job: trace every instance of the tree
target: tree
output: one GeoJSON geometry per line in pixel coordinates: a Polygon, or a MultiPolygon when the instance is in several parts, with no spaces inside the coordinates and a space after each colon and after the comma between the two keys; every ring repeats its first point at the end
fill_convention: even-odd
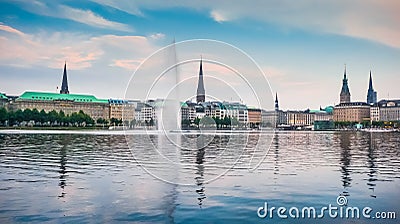
{"type": "Polygon", "coordinates": [[[137,122],[136,119],[133,119],[130,123],[130,128],[135,128],[137,122]]]}
{"type": "Polygon", "coordinates": [[[57,120],[58,114],[55,110],[53,110],[49,112],[48,115],[48,121],[50,121],[50,125],[52,126],[54,122],[58,121],[57,120]]]}
{"type": "Polygon", "coordinates": [[[44,110],[43,108],[39,113],[39,122],[44,123],[44,122],[48,122],[49,120],[49,116],[44,110]]]}
{"type": "Polygon", "coordinates": [[[59,111],[57,119],[63,126],[67,126],[68,124],[68,119],[65,114],[61,109],[60,112],[59,111]]]}
{"type": "Polygon", "coordinates": [[[194,123],[197,127],[198,128],[199,128],[199,124],[201,119],[198,117],[196,117],[194,121],[194,123]]]}
{"type": "Polygon", "coordinates": [[[127,120],[125,120],[124,119],[123,124],[126,128],[129,128],[130,124],[131,123],[127,120]]]}
{"type": "Polygon", "coordinates": [[[150,127],[151,126],[154,126],[154,121],[152,117],[149,122],[150,127]]]}
{"type": "Polygon", "coordinates": [[[15,114],[15,118],[16,122],[20,122],[24,121],[24,115],[22,110],[20,109],[16,111],[15,114]]]}
{"type": "Polygon", "coordinates": [[[1,124],[5,124],[5,123],[8,119],[8,114],[7,110],[3,107],[1,107],[0,110],[0,122],[1,124]]]}
{"type": "Polygon", "coordinates": [[[239,122],[237,118],[236,117],[232,117],[234,118],[231,118],[231,124],[234,128],[235,127],[239,126],[239,122]]]}
{"type": "Polygon", "coordinates": [[[39,121],[40,119],[40,115],[39,111],[35,108],[32,110],[32,114],[30,119],[28,120],[34,120],[36,122],[41,122],[39,121]]]}
{"type": "Polygon", "coordinates": [[[189,119],[183,119],[181,122],[181,126],[187,128],[189,127],[191,123],[189,119]]]}

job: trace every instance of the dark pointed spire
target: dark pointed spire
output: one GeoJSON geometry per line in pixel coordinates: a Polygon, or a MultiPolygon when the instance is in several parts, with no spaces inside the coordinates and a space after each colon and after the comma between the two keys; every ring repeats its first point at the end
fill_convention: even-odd
{"type": "Polygon", "coordinates": [[[201,57],[199,73],[199,77],[197,90],[197,94],[196,99],[197,103],[205,102],[205,93],[203,77],[202,61],[202,57],[201,57]]]}
{"type": "Polygon", "coordinates": [[[370,69],[369,83],[369,87],[367,93],[367,103],[369,104],[373,104],[377,102],[377,93],[378,92],[374,91],[373,87],[372,78],[372,73],[370,69]]]}
{"type": "Polygon", "coordinates": [[[348,83],[346,68],[346,64],[345,63],[344,75],[342,87],[340,94],[340,103],[345,103],[350,102],[350,97],[351,95],[349,90],[348,83]]]}
{"type": "Polygon", "coordinates": [[[63,75],[61,88],[60,93],[61,94],[69,94],[68,86],[67,73],[66,66],[66,62],[65,62],[63,75]]]}
{"type": "Polygon", "coordinates": [[[370,69],[369,85],[369,89],[373,89],[372,78],[372,73],[370,69]]]}
{"type": "Polygon", "coordinates": [[[278,96],[276,91],[275,102],[275,110],[278,111],[279,109],[278,96]]]}

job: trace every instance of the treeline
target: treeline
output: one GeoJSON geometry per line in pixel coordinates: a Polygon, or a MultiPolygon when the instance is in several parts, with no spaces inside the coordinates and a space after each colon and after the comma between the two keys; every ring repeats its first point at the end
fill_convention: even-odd
{"type": "Polygon", "coordinates": [[[36,109],[29,109],[13,111],[9,111],[4,108],[0,108],[0,126],[12,126],[16,125],[21,126],[81,126],[89,126],[94,125],[95,121],[88,115],[81,111],[72,113],[67,115],[62,111],[56,112],[58,111],[53,110],[49,112],[45,112],[44,110],[39,111],[36,109]]]}
{"type": "Polygon", "coordinates": [[[188,119],[183,119],[181,123],[181,127],[185,129],[191,129],[208,128],[215,127],[218,129],[229,129],[233,127],[240,127],[244,126],[234,117],[232,118],[228,116],[221,119],[217,117],[204,117],[203,119],[197,118],[199,117],[196,118],[192,121],[188,119]]]}

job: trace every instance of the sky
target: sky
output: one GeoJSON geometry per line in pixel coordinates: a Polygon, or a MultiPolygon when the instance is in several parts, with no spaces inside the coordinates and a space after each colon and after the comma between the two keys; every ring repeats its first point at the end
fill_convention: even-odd
{"type": "MultiPolygon", "coordinates": [[[[158,66],[160,62],[149,63],[149,59],[174,41],[179,45],[175,48],[178,61],[193,60],[188,64],[182,65],[179,70],[186,78],[185,97],[194,96],[197,81],[199,57],[204,57],[203,65],[206,93],[219,100],[241,100],[246,104],[258,106],[251,94],[267,99],[266,103],[273,107],[273,94],[278,93],[280,109],[312,109],[338,104],[344,69],[346,63],[352,101],[366,101],[369,74],[372,70],[374,88],[378,93],[378,99],[400,99],[400,2],[396,0],[381,1],[377,0],[331,1],[305,0],[301,1],[279,0],[258,0],[248,1],[228,0],[214,1],[208,0],[196,1],[143,0],[131,1],[109,0],[73,1],[34,0],[30,1],[18,0],[6,1],[0,0],[0,92],[10,95],[20,95],[25,91],[38,91],[55,92],[60,87],[64,63],[67,63],[70,93],[92,94],[99,98],[125,98],[127,88],[148,92],[147,87],[138,83],[152,83],[157,74],[149,74],[157,70],[145,70],[143,65],[158,66]],[[216,40],[219,45],[201,43],[194,47],[186,44],[196,39],[216,40]],[[236,69],[245,79],[237,79],[236,69]]],[[[128,98],[142,98],[133,91],[128,98]]]]}

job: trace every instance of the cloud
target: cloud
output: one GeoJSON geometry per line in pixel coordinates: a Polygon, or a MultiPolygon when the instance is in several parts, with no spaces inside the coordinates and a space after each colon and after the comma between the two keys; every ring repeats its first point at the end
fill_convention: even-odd
{"type": "Polygon", "coordinates": [[[126,31],[130,31],[134,30],[125,24],[120,23],[107,20],[100,16],[89,10],[85,10],[77,9],[62,5],[58,7],[58,13],[56,14],[52,14],[53,16],[72,20],[81,23],[89,25],[94,27],[105,28],[116,30],[126,31]]]}
{"type": "Polygon", "coordinates": [[[256,0],[248,2],[229,0],[214,1],[210,0],[179,1],[167,1],[163,0],[145,1],[140,0],[127,2],[116,0],[92,0],[98,3],[106,5],[136,15],[143,15],[141,9],[152,10],[166,9],[176,7],[183,7],[205,12],[213,19],[218,22],[225,22],[239,20],[245,18],[249,18],[269,24],[275,24],[287,28],[303,29],[311,32],[320,33],[329,33],[365,39],[387,45],[391,47],[400,48],[400,12],[400,1],[394,0],[379,1],[373,0],[355,0],[350,2],[342,0],[332,1],[306,0],[302,1],[282,0],[256,0]]]}
{"type": "Polygon", "coordinates": [[[211,18],[212,18],[217,22],[221,23],[225,21],[228,21],[228,18],[221,13],[215,10],[212,10],[210,14],[211,18]]]}
{"type": "Polygon", "coordinates": [[[66,5],[59,4],[63,2],[55,1],[31,1],[15,0],[14,2],[20,5],[25,10],[35,14],[57,18],[67,19],[94,27],[108,29],[112,30],[127,31],[133,31],[133,28],[125,24],[108,20],[101,16],[90,10],[85,10],[71,7],[66,5]]]}
{"type": "Polygon", "coordinates": [[[16,34],[22,36],[25,34],[23,33],[22,32],[11,27],[3,24],[4,23],[0,23],[0,30],[11,33],[16,34]]]}
{"type": "Polygon", "coordinates": [[[114,8],[137,16],[142,16],[144,15],[140,10],[136,1],[126,1],[102,0],[91,0],[94,2],[114,8]]]}
{"type": "Polygon", "coordinates": [[[86,69],[92,67],[95,63],[108,66],[117,66],[132,71],[133,67],[148,55],[158,49],[148,38],[141,36],[124,36],[110,35],[90,36],[73,33],[62,33],[58,32],[52,33],[27,34],[7,25],[1,24],[0,30],[5,31],[4,35],[0,36],[1,40],[0,48],[1,52],[8,52],[0,54],[0,64],[5,65],[19,67],[41,66],[53,68],[59,68],[67,61],[69,69],[76,70],[86,69]]]}
{"type": "Polygon", "coordinates": [[[142,60],[124,59],[115,59],[117,60],[113,60],[113,63],[109,65],[111,66],[118,67],[131,71],[135,71],[139,66],[142,61],[142,60]]]}
{"type": "Polygon", "coordinates": [[[150,38],[155,40],[164,39],[165,38],[165,34],[161,33],[156,33],[154,34],[153,34],[149,36],[150,38]]]}

